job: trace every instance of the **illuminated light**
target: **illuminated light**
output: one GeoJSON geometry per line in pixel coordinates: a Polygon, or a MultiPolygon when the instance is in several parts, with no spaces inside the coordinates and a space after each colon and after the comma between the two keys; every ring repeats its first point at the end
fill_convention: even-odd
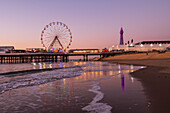
{"type": "Polygon", "coordinates": [[[119,73],[121,73],[120,69],[118,72],[119,73]]]}
{"type": "Polygon", "coordinates": [[[130,65],[131,70],[135,69],[134,68],[133,65],[130,65]]]}
{"type": "Polygon", "coordinates": [[[66,80],[67,79],[63,79],[63,82],[65,86],[66,80]]]}
{"type": "Polygon", "coordinates": [[[37,63],[33,63],[34,67],[36,64],[37,63]]]}
{"type": "Polygon", "coordinates": [[[150,44],[150,46],[153,46],[153,44],[150,44]]]}
{"type": "Polygon", "coordinates": [[[132,83],[134,83],[134,78],[132,76],[131,79],[132,83]]]}
{"type": "Polygon", "coordinates": [[[104,72],[100,71],[100,75],[104,74],[102,73],[104,72]]]}
{"type": "Polygon", "coordinates": [[[133,46],[133,44],[130,44],[130,46],[133,46]]]}
{"type": "Polygon", "coordinates": [[[142,66],[139,68],[146,68],[146,66],[142,66]]]}
{"type": "Polygon", "coordinates": [[[113,75],[113,72],[111,71],[108,73],[111,75],[113,75]]]}
{"type": "Polygon", "coordinates": [[[49,64],[49,68],[52,68],[52,64],[49,64]]]}
{"type": "Polygon", "coordinates": [[[74,78],[77,80],[78,80],[79,77],[74,78]]]}
{"type": "Polygon", "coordinates": [[[46,64],[44,62],[43,64],[43,69],[47,68],[46,67],[46,64]]]}
{"type": "Polygon", "coordinates": [[[94,75],[94,71],[92,71],[92,75],[94,75]]]}
{"type": "Polygon", "coordinates": [[[43,64],[39,63],[37,64],[41,65],[43,64]]]}
{"type": "Polygon", "coordinates": [[[159,44],[159,46],[162,46],[162,44],[159,44]]]}
{"type": "Polygon", "coordinates": [[[121,70],[120,64],[118,64],[118,69],[121,70]]]}
{"type": "Polygon", "coordinates": [[[142,47],[143,47],[143,44],[139,45],[142,47]]]}

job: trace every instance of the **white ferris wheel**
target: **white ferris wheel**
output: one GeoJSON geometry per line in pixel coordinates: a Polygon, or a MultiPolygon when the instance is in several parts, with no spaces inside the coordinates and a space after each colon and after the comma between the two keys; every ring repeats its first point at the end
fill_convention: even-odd
{"type": "Polygon", "coordinates": [[[41,38],[41,42],[47,51],[52,51],[58,49],[65,51],[67,49],[68,49],[71,44],[72,40],[72,35],[69,28],[64,23],[60,22],[52,22],[50,23],[44,27],[43,31],[42,29],[41,38]]]}

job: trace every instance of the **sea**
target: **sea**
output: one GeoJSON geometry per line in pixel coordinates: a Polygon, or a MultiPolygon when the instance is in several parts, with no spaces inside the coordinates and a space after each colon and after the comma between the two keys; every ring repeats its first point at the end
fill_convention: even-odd
{"type": "Polygon", "coordinates": [[[135,71],[146,67],[142,66],[138,66],[117,64],[107,62],[93,61],[83,62],[85,61],[73,61],[69,62],[62,62],[54,63],[50,62],[38,63],[11,64],[0,64],[0,113],[146,113],[151,103],[147,99],[141,82],[133,77],[132,77],[130,73],[135,71]]]}

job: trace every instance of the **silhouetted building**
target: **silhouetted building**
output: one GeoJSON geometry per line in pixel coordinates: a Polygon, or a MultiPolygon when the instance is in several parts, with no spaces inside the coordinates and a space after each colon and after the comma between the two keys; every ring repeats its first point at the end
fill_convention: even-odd
{"type": "Polygon", "coordinates": [[[124,45],[123,34],[124,32],[122,27],[121,26],[120,35],[120,45],[124,45]]]}
{"type": "Polygon", "coordinates": [[[18,49],[16,50],[12,50],[4,51],[7,53],[26,53],[26,50],[22,50],[18,49]]]}
{"type": "Polygon", "coordinates": [[[14,46],[0,46],[0,52],[4,52],[7,51],[15,49],[14,48],[14,46]]]}

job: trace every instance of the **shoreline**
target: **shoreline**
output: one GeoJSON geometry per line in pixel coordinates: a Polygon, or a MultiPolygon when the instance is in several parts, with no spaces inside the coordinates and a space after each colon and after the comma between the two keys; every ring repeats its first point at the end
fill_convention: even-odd
{"type": "Polygon", "coordinates": [[[146,66],[148,67],[144,68],[138,70],[131,73],[130,74],[135,78],[141,82],[144,89],[143,91],[148,101],[148,112],[151,113],[170,113],[170,72],[170,58],[163,59],[152,59],[152,57],[149,57],[149,59],[140,59],[138,58],[134,59],[135,58],[135,54],[131,55],[128,56],[128,59],[126,55],[104,58],[100,60],[102,61],[106,61],[112,63],[116,63],[130,65],[142,66],[146,66]],[[133,58],[132,60],[129,56],[130,56],[134,57],[133,58]],[[121,57],[121,59],[118,58],[121,57]]]}

